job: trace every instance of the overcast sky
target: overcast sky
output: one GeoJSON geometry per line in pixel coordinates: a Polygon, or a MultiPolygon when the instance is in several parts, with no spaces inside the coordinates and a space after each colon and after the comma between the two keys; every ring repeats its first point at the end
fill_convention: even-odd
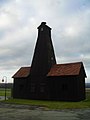
{"type": "Polygon", "coordinates": [[[11,77],[20,67],[25,66],[30,66],[31,64],[33,54],[35,45],[37,38],[37,28],[41,23],[42,21],[46,21],[48,26],[52,27],[52,39],[54,46],[55,53],[57,61],[57,63],[64,63],[82,61],[84,64],[87,76],[86,82],[90,82],[90,0],[0,0],[0,80],[5,76],[7,77],[8,83],[12,81],[11,77]]]}

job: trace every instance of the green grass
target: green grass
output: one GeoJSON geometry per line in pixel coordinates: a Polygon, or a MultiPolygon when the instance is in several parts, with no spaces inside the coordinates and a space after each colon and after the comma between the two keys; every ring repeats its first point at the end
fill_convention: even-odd
{"type": "MultiPolygon", "coordinates": [[[[5,88],[0,88],[0,96],[5,96],[5,88]]],[[[6,92],[6,96],[10,97],[11,95],[11,89],[8,89],[7,87],[6,92]]]]}
{"type": "Polygon", "coordinates": [[[8,103],[20,104],[24,104],[36,106],[42,106],[46,108],[51,110],[52,109],[56,110],[57,109],[79,109],[86,108],[90,108],[90,89],[86,90],[86,100],[78,102],[68,102],[54,101],[47,101],[35,100],[31,100],[17,99],[10,99],[6,101],[2,101],[8,103]]]}

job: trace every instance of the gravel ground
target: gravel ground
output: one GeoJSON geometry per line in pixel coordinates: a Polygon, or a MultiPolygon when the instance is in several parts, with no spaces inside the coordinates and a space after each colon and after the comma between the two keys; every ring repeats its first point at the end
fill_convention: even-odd
{"type": "Polygon", "coordinates": [[[46,108],[38,106],[32,106],[24,105],[20,105],[8,104],[0,103],[0,120],[90,120],[90,109],[78,109],[66,110],[68,109],[64,110],[56,110],[58,111],[54,110],[50,111],[51,110],[46,110],[46,108]]]}

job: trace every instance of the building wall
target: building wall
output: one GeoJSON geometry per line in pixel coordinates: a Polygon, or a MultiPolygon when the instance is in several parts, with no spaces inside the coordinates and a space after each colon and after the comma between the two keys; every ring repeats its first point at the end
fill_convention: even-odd
{"type": "Polygon", "coordinates": [[[55,100],[66,101],[80,101],[85,99],[85,79],[83,75],[82,77],[82,74],[78,76],[72,76],[56,77],[46,77],[48,78],[44,77],[33,77],[30,81],[30,78],[24,78],[18,79],[14,79],[14,82],[13,97],[16,98],[32,99],[37,100],[35,99],[42,100],[53,100],[57,101],[55,100]]]}
{"type": "Polygon", "coordinates": [[[25,79],[23,78],[18,78],[14,79],[13,92],[13,98],[26,98],[26,77],[25,79]]]}
{"type": "Polygon", "coordinates": [[[48,88],[46,78],[45,76],[40,76],[42,77],[38,76],[34,76],[36,77],[32,77],[31,81],[30,81],[29,85],[28,89],[29,87],[29,93],[30,91],[29,98],[32,99],[40,99],[38,100],[43,99],[45,99],[43,100],[47,99],[48,94],[47,93],[48,88]]]}
{"type": "Polygon", "coordinates": [[[83,100],[86,99],[85,84],[85,78],[83,69],[81,69],[80,74],[78,77],[78,96],[79,100],[83,100]]]}
{"type": "Polygon", "coordinates": [[[79,101],[85,98],[83,93],[85,93],[84,91],[84,87],[83,83],[84,85],[84,79],[82,83],[82,77],[80,80],[79,77],[75,76],[67,76],[65,77],[51,77],[47,78],[49,79],[49,85],[50,85],[49,89],[50,93],[49,92],[50,98],[51,100],[55,100],[68,101],[79,101]],[[81,88],[82,86],[82,90],[81,88]]]}

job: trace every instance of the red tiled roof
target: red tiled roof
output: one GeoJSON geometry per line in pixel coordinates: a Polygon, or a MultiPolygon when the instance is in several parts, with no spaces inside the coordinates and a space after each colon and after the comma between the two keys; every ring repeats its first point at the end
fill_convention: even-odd
{"type": "Polygon", "coordinates": [[[57,64],[53,65],[53,66],[50,71],[47,75],[48,76],[60,76],[73,75],[79,75],[82,64],[82,62],[76,62],[78,63],[73,63],[61,64],[57,64]]]}
{"type": "MultiPolygon", "coordinates": [[[[48,76],[60,76],[75,75],[79,75],[81,68],[83,68],[85,77],[86,77],[86,74],[84,69],[83,64],[82,62],[78,62],[76,63],[59,64],[52,65],[54,66],[52,67],[47,75],[48,76]]],[[[12,78],[17,78],[28,77],[28,76],[30,73],[30,68],[32,67],[21,67],[13,76],[12,78]]]]}
{"type": "Polygon", "coordinates": [[[13,76],[12,78],[17,78],[28,77],[28,76],[30,73],[30,67],[21,67],[13,76]]]}

